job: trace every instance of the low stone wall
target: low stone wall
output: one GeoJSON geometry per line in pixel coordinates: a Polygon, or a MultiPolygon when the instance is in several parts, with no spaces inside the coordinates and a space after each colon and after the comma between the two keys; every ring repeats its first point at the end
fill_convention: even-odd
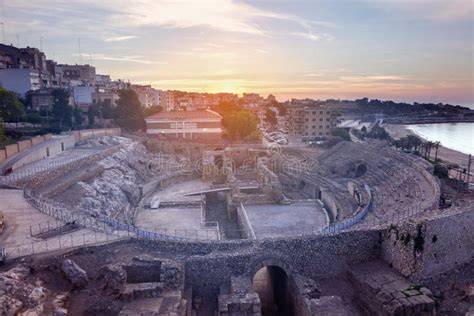
{"type": "Polygon", "coordinates": [[[382,252],[382,258],[405,276],[413,280],[417,280],[421,278],[436,275],[452,269],[474,258],[474,220],[474,214],[471,209],[458,210],[454,209],[451,211],[442,213],[431,218],[419,219],[398,225],[392,225],[383,233],[382,252]]]}
{"type": "Polygon", "coordinates": [[[242,231],[244,235],[243,237],[246,239],[256,239],[256,236],[249,219],[246,212],[245,208],[243,204],[241,204],[241,206],[237,208],[237,222],[239,227],[242,231]]]}

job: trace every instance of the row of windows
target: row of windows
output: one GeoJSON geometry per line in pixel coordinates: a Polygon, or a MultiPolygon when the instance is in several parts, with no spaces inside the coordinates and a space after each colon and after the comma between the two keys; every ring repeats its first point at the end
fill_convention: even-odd
{"type": "MultiPolygon", "coordinates": [[[[319,136],[325,136],[323,135],[329,136],[330,134],[329,132],[323,133],[324,132],[319,132],[319,136]]],[[[316,134],[317,133],[313,132],[311,134],[306,132],[304,135],[305,136],[316,136],[316,134]]]]}
{"type": "MultiPolygon", "coordinates": [[[[332,120],[329,118],[326,119],[327,123],[328,122],[332,120]]],[[[320,118],[319,121],[322,121],[320,122],[324,121],[324,118],[320,118]]],[[[316,122],[316,118],[313,118],[312,121],[315,122],[316,122]]],[[[310,120],[308,118],[304,120],[307,122],[310,120]]]]}
{"type": "Polygon", "coordinates": [[[188,129],[197,128],[197,123],[189,122],[178,122],[174,123],[171,123],[170,126],[171,129],[188,129]]]}
{"type": "MultiPolygon", "coordinates": [[[[319,125],[319,129],[323,129],[325,127],[323,125],[319,125]]],[[[317,127],[318,126],[314,125],[313,124],[312,129],[316,129],[317,127]]],[[[329,129],[330,127],[330,125],[326,125],[326,128],[329,129]]]]}
{"type": "MultiPolygon", "coordinates": [[[[312,114],[315,115],[316,115],[317,112],[316,111],[312,111],[312,114]]],[[[320,115],[324,114],[324,111],[320,111],[319,114],[322,114],[320,115]]],[[[331,112],[329,111],[327,111],[326,114],[331,114],[331,112]]]]}

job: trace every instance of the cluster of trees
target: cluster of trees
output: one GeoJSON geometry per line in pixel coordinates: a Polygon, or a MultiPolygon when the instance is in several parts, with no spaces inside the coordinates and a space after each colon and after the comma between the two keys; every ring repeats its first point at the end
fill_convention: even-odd
{"type": "Polygon", "coordinates": [[[354,129],[353,132],[356,137],[363,139],[370,138],[384,140],[392,141],[390,134],[386,131],[384,127],[383,127],[378,124],[375,124],[369,131],[364,125],[360,130],[354,129]]]}
{"type": "MultiPolygon", "coordinates": [[[[70,105],[69,99],[70,95],[68,91],[63,89],[52,89],[52,95],[53,103],[51,109],[42,109],[38,112],[32,108],[31,96],[21,100],[14,92],[0,88],[0,119],[2,123],[0,133],[0,143],[5,144],[9,141],[5,136],[3,122],[26,122],[34,125],[35,131],[30,131],[27,133],[44,133],[51,132],[58,133],[62,131],[87,127],[98,127],[99,120],[106,119],[113,120],[116,125],[128,130],[137,130],[144,127],[144,117],[157,113],[161,111],[161,107],[156,106],[145,109],[141,107],[137,94],[132,90],[128,89],[119,91],[119,99],[116,107],[106,102],[91,105],[85,113],[78,108],[70,105]]],[[[9,131],[11,138],[21,137],[20,132],[16,131],[9,131]]]]}
{"type": "Polygon", "coordinates": [[[382,113],[388,115],[402,115],[431,113],[436,112],[440,115],[446,115],[455,114],[467,109],[467,108],[457,105],[444,104],[440,103],[436,104],[432,103],[418,103],[416,102],[412,104],[409,103],[389,101],[383,101],[376,99],[361,98],[354,102],[366,112],[371,113],[382,113]]]}
{"type": "Polygon", "coordinates": [[[395,147],[408,151],[416,153],[425,158],[429,160],[431,159],[432,154],[434,154],[434,161],[437,162],[438,160],[438,153],[440,142],[424,141],[419,137],[415,135],[408,135],[392,142],[395,147]]]}
{"type": "Polygon", "coordinates": [[[217,106],[212,109],[222,116],[222,124],[227,133],[222,135],[230,140],[256,140],[260,139],[260,134],[258,128],[259,119],[256,114],[241,107],[238,103],[228,102],[222,102],[217,106]]]}

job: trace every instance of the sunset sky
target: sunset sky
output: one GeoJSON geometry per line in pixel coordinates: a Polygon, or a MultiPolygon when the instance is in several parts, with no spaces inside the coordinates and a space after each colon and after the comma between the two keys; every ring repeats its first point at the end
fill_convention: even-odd
{"type": "Polygon", "coordinates": [[[445,102],[467,105],[474,105],[474,34],[474,1],[470,0],[326,0],[263,0],[247,1],[215,0],[140,0],[136,1],[116,0],[0,0],[0,20],[4,22],[5,42],[40,47],[40,41],[48,58],[64,63],[89,63],[97,67],[97,72],[137,83],[150,84],[159,89],[174,89],[202,92],[257,92],[263,94],[274,93],[280,101],[294,97],[299,98],[310,97],[315,99],[373,97],[411,102],[416,101],[445,102]],[[78,48],[78,38],[81,42],[81,55],[78,48]]]}

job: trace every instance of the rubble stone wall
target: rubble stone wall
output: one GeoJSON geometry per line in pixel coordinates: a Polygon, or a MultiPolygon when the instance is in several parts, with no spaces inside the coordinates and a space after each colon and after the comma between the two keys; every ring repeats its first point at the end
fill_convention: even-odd
{"type": "Polygon", "coordinates": [[[474,217],[472,210],[466,209],[464,210],[456,210],[431,218],[419,219],[413,222],[407,222],[400,225],[392,225],[383,233],[382,252],[382,258],[389,263],[397,270],[405,276],[417,281],[421,276],[426,277],[436,275],[452,269],[472,259],[474,255],[474,217]]]}
{"type": "Polygon", "coordinates": [[[238,276],[251,273],[257,265],[264,261],[281,262],[286,272],[290,275],[294,272],[309,277],[316,278],[322,276],[330,276],[345,272],[350,265],[375,259],[380,257],[380,232],[375,230],[346,232],[336,235],[252,241],[244,240],[215,243],[211,242],[163,242],[145,243],[149,247],[164,252],[170,251],[175,254],[182,254],[187,256],[185,268],[187,283],[193,285],[196,293],[207,293],[216,297],[219,293],[219,288],[225,280],[230,280],[230,276],[238,276]],[[206,278],[201,277],[206,274],[206,278]]]}

